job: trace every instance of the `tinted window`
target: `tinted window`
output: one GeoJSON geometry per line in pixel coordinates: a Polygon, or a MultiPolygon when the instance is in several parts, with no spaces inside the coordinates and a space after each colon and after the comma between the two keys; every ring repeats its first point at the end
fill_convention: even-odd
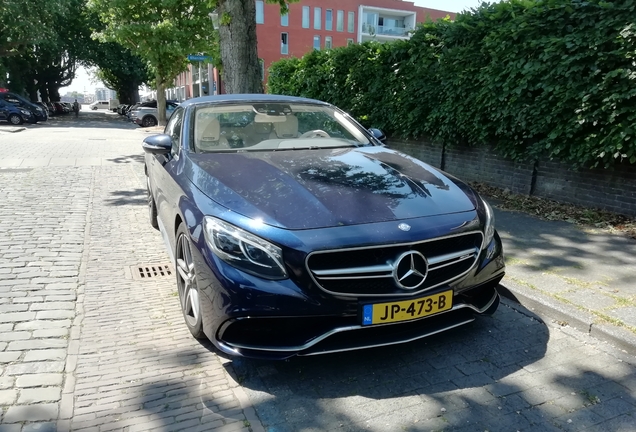
{"type": "Polygon", "coordinates": [[[180,144],[181,128],[183,116],[184,109],[181,108],[174,111],[165,129],[164,133],[171,136],[172,140],[172,148],[171,153],[174,155],[178,155],[180,148],[180,144]]]}

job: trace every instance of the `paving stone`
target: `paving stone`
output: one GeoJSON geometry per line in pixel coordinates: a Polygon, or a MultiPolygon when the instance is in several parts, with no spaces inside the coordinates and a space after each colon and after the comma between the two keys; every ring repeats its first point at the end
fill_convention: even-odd
{"type": "Polygon", "coordinates": [[[64,339],[58,338],[50,338],[46,339],[34,339],[19,341],[14,341],[9,343],[7,350],[33,350],[51,348],[56,348],[65,347],[68,345],[68,341],[64,339]]]}
{"type": "Polygon", "coordinates": [[[8,352],[0,352],[0,363],[10,363],[15,361],[19,359],[23,352],[19,351],[10,351],[8,352]]]}
{"type": "Polygon", "coordinates": [[[58,328],[54,329],[36,330],[32,333],[34,338],[41,338],[60,337],[64,337],[68,336],[69,332],[68,328],[58,328]]]}
{"type": "Polygon", "coordinates": [[[69,318],[64,320],[36,320],[28,322],[20,323],[16,324],[15,330],[38,330],[42,329],[46,330],[54,328],[65,328],[69,327],[73,324],[69,318]]]}
{"type": "Polygon", "coordinates": [[[36,374],[42,373],[61,372],[64,370],[64,362],[58,361],[50,361],[48,362],[35,362],[15,364],[11,364],[6,367],[6,374],[9,375],[36,374]]]}
{"type": "Polygon", "coordinates": [[[25,388],[20,391],[20,395],[18,401],[19,404],[30,404],[42,402],[52,402],[59,401],[61,397],[61,387],[42,387],[40,388],[25,388]]]}
{"type": "Polygon", "coordinates": [[[0,323],[11,322],[13,323],[23,321],[28,321],[33,320],[36,316],[36,312],[9,312],[0,314],[0,323]]]}
{"type": "Polygon", "coordinates": [[[58,386],[62,384],[63,380],[63,374],[59,373],[44,373],[42,374],[34,374],[24,375],[17,377],[16,384],[17,387],[35,387],[54,386],[58,386]]]}
{"type": "Polygon", "coordinates": [[[0,406],[10,405],[14,403],[17,397],[17,390],[13,389],[7,389],[3,390],[0,390],[0,406]]]}
{"type": "Polygon", "coordinates": [[[67,357],[67,353],[66,349],[45,349],[43,350],[31,350],[27,352],[24,358],[25,362],[37,361],[48,360],[63,360],[67,357]]]}
{"type": "Polygon", "coordinates": [[[13,423],[27,421],[40,421],[53,420],[57,418],[58,410],[58,403],[51,403],[49,404],[40,404],[24,405],[10,406],[2,420],[6,423],[13,423]]]}
{"type": "Polygon", "coordinates": [[[75,310],[51,310],[49,311],[43,311],[37,312],[36,318],[39,320],[54,319],[61,319],[59,320],[67,319],[75,317],[75,310]]]}

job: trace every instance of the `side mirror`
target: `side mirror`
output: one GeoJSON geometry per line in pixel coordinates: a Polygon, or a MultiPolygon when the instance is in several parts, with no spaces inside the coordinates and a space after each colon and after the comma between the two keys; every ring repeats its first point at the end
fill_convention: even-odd
{"type": "Polygon", "coordinates": [[[370,128],[369,131],[377,140],[384,144],[386,144],[386,135],[380,130],[376,128],[370,128]]]}
{"type": "Polygon", "coordinates": [[[169,135],[163,134],[147,136],[143,141],[142,146],[145,152],[152,154],[166,154],[170,152],[172,147],[172,139],[169,135]]]}

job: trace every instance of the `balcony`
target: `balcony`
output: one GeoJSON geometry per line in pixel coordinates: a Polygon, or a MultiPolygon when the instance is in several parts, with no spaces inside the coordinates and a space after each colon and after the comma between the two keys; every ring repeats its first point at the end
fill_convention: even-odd
{"type": "Polygon", "coordinates": [[[373,36],[378,35],[389,36],[402,37],[400,38],[408,37],[408,33],[414,29],[407,27],[384,26],[380,25],[377,26],[365,23],[363,23],[362,29],[362,33],[368,35],[373,36]]]}
{"type": "Polygon", "coordinates": [[[387,42],[402,39],[406,39],[410,38],[410,32],[414,30],[417,16],[415,11],[410,11],[367,6],[360,6],[359,10],[360,18],[359,36],[358,41],[363,42],[369,40],[376,40],[382,42],[387,42]]]}

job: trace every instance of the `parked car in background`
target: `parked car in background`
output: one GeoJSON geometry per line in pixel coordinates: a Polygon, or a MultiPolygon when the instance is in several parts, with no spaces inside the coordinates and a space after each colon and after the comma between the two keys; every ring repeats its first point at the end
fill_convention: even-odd
{"type": "Polygon", "coordinates": [[[104,109],[109,109],[109,105],[110,105],[109,101],[102,100],[104,101],[96,101],[90,104],[89,106],[91,110],[104,109]]]}
{"type": "Polygon", "coordinates": [[[20,125],[26,122],[31,123],[36,123],[37,121],[35,116],[32,111],[24,107],[17,105],[8,102],[3,99],[0,99],[0,121],[7,121],[13,125],[20,125]]]}
{"type": "Polygon", "coordinates": [[[118,99],[110,99],[109,101],[109,105],[108,109],[111,111],[116,112],[118,106],[120,105],[118,99]]]}
{"type": "Polygon", "coordinates": [[[177,107],[162,134],[146,137],[143,143],[150,224],[160,230],[175,269],[179,303],[188,329],[195,338],[209,338],[219,350],[231,355],[275,359],[384,346],[409,342],[471,323],[477,316],[493,314],[499,305],[497,286],[505,271],[501,239],[495,230],[493,210],[469,185],[417,159],[386,147],[382,142],[384,134],[376,129],[367,129],[338,108],[317,100],[273,95],[222,95],[190,99],[177,107]]]}
{"type": "MultiPolygon", "coordinates": [[[[142,127],[150,127],[158,125],[158,111],[156,107],[142,106],[132,111],[131,113],[130,120],[142,127]]],[[[169,119],[172,114],[178,105],[173,102],[166,102],[166,119],[169,119]]]]}
{"type": "Polygon", "coordinates": [[[67,114],[70,112],[69,108],[60,102],[53,102],[54,107],[55,105],[56,113],[59,114],[67,114]]]}
{"type": "Polygon", "coordinates": [[[57,111],[57,110],[54,104],[50,102],[46,102],[45,104],[46,104],[49,114],[49,115],[53,116],[58,114],[57,111]]]}
{"type": "Polygon", "coordinates": [[[0,92],[0,98],[6,102],[14,105],[28,110],[32,112],[36,121],[46,121],[48,118],[46,111],[40,106],[28,100],[21,96],[11,92],[0,92]]]}
{"type": "Polygon", "coordinates": [[[50,114],[49,109],[46,103],[39,101],[34,104],[37,104],[39,106],[41,106],[43,108],[47,115],[48,117],[50,114]]]}

